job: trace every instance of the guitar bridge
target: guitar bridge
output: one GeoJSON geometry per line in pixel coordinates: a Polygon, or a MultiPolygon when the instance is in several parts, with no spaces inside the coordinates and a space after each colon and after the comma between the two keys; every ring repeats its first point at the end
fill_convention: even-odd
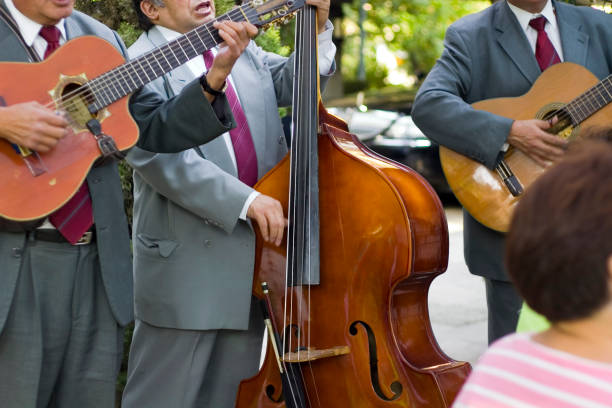
{"type": "Polygon", "coordinates": [[[506,163],[502,157],[499,161],[495,168],[496,171],[500,177],[511,194],[515,197],[519,196],[523,193],[524,189],[522,185],[518,179],[514,174],[511,169],[506,163]]]}

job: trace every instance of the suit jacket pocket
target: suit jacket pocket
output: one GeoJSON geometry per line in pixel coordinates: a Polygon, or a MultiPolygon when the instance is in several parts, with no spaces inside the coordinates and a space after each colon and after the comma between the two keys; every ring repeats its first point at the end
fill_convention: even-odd
{"type": "Polygon", "coordinates": [[[174,251],[179,245],[179,243],[175,241],[164,239],[155,238],[142,233],[138,233],[137,236],[139,242],[144,248],[148,248],[149,250],[157,252],[161,257],[168,258],[174,251]]]}

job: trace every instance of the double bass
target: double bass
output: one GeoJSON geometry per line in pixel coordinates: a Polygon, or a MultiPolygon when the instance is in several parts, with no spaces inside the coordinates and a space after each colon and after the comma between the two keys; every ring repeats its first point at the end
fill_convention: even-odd
{"type": "Polygon", "coordinates": [[[290,154],[258,182],[255,189],[281,202],[288,217],[287,234],[280,248],[265,242],[258,232],[253,293],[262,302],[269,339],[265,359],[258,374],[240,383],[235,407],[242,408],[449,407],[470,370],[470,364],[451,360],[438,346],[428,316],[427,292],[433,279],[445,271],[448,261],[448,230],[442,206],[431,186],[412,170],[375,154],[359,143],[341,120],[327,113],[320,101],[316,43],[316,9],[307,6],[298,12],[296,27],[296,58],[294,79],[292,148],[290,154]]]}

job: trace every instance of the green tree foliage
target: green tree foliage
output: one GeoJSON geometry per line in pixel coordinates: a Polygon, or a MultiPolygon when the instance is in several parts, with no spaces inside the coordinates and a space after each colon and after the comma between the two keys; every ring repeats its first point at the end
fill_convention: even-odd
{"type": "MultiPolygon", "coordinates": [[[[421,77],[429,71],[442,51],[444,34],[448,25],[462,16],[482,9],[490,5],[490,1],[456,0],[370,0],[362,6],[368,11],[363,26],[366,33],[364,52],[368,84],[382,85],[387,72],[376,59],[376,47],[383,43],[397,56],[400,67],[409,73],[421,77]]],[[[360,42],[357,23],[359,19],[359,9],[362,5],[362,0],[354,0],[342,6],[345,17],[343,26],[344,38],[342,61],[345,78],[355,77],[357,71],[360,42]]]]}

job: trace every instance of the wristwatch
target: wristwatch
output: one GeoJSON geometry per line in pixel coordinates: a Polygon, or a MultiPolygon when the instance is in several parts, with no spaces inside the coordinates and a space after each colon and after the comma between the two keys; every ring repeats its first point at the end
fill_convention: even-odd
{"type": "Polygon", "coordinates": [[[217,97],[223,95],[227,87],[227,81],[224,81],[222,86],[220,90],[216,90],[211,87],[208,83],[207,81],[206,74],[203,74],[199,79],[199,81],[204,91],[215,97],[217,97]]]}

